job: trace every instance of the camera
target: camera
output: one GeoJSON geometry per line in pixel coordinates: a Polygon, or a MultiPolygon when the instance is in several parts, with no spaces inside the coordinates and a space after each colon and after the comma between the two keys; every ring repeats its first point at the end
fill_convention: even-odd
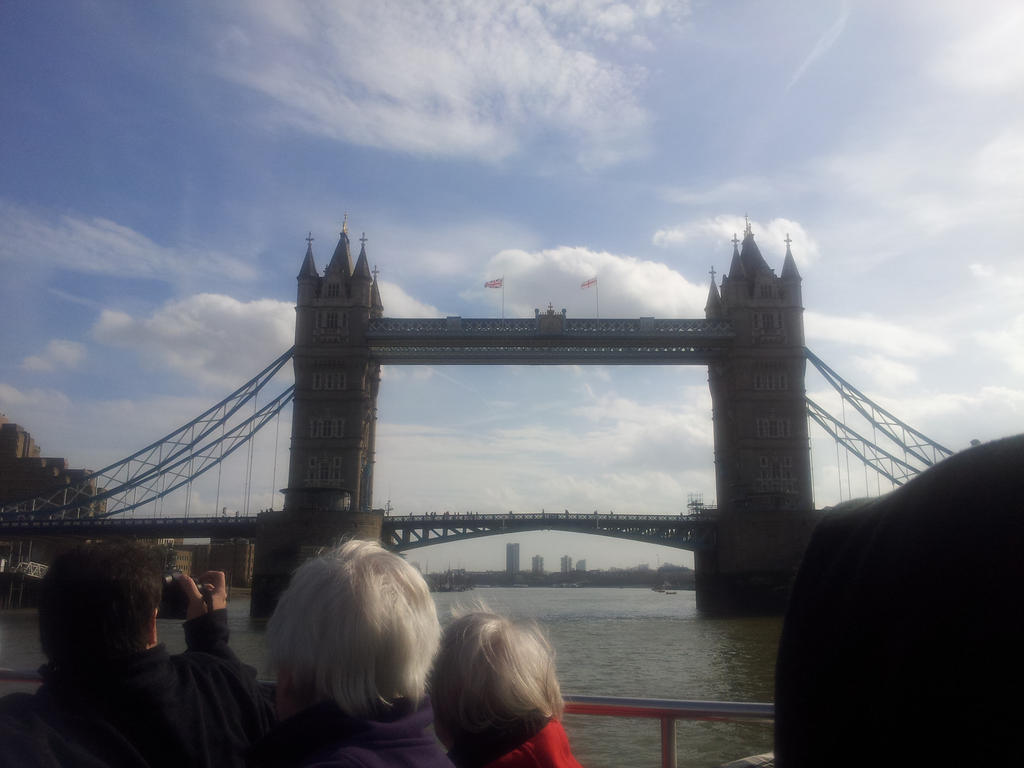
{"type": "MultiPolygon", "coordinates": [[[[164,572],[162,583],[162,593],[158,613],[159,618],[182,620],[186,618],[189,604],[189,597],[178,582],[176,577],[180,575],[179,571],[164,572]]],[[[195,583],[207,604],[208,609],[212,609],[212,585],[203,583],[192,577],[188,577],[195,583]]]]}

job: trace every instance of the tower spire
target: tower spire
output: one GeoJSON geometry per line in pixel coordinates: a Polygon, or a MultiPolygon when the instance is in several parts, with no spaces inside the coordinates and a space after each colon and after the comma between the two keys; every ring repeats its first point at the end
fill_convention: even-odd
{"type": "Polygon", "coordinates": [[[788,232],[784,241],[786,245],[786,251],[781,276],[782,280],[802,280],[798,271],[795,260],[790,249],[791,240],[788,232]]]}
{"type": "Polygon", "coordinates": [[[712,319],[720,318],[722,314],[721,297],[715,279],[716,273],[713,266],[709,272],[711,277],[707,301],[705,307],[705,318],[712,319]]]}
{"type": "Polygon", "coordinates": [[[366,245],[367,239],[364,232],[360,238],[361,248],[352,275],[355,278],[360,278],[365,279],[369,282],[373,279],[370,272],[366,250],[366,245]]]}
{"type": "Polygon", "coordinates": [[[347,211],[343,218],[343,222],[338,243],[336,247],[331,260],[326,270],[326,274],[333,275],[340,273],[342,278],[347,278],[351,276],[352,272],[352,266],[350,248],[347,225],[347,211]]]}
{"type": "Polygon", "coordinates": [[[312,243],[314,239],[310,231],[306,239],[307,247],[303,261],[298,276],[299,279],[308,278],[315,278],[320,277],[316,268],[312,250],[312,243]]]}
{"type": "Polygon", "coordinates": [[[732,241],[734,248],[732,258],[726,279],[731,280],[736,280],[745,278],[746,276],[742,261],[740,257],[739,244],[739,240],[735,233],[732,241]]]}

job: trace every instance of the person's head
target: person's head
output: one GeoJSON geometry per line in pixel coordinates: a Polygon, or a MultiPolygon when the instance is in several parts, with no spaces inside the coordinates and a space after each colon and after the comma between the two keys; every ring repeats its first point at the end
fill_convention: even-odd
{"type": "Polygon", "coordinates": [[[324,700],[334,700],[345,713],[358,718],[385,714],[398,700],[408,700],[415,706],[425,695],[426,681],[440,638],[440,628],[432,598],[423,577],[410,564],[371,541],[350,540],[299,566],[279,601],[266,629],[270,662],[278,672],[278,713],[282,719],[324,700]]]}
{"type": "Polygon", "coordinates": [[[516,621],[490,612],[474,612],[458,616],[445,629],[431,680],[431,694],[437,734],[449,747],[467,736],[539,730],[549,719],[561,717],[564,706],[556,673],[554,652],[541,630],[535,623],[516,621]]]}
{"type": "Polygon", "coordinates": [[[150,647],[156,642],[155,618],[162,591],[163,558],[157,548],[129,541],[97,544],[83,544],[56,557],[42,580],[39,603],[39,624],[42,649],[54,668],[69,671],[85,671],[100,662],[121,658],[150,647]]]}

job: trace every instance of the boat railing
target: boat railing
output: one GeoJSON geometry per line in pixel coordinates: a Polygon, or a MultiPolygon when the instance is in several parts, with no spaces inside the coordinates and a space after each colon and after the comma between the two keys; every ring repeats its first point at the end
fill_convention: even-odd
{"type": "Polygon", "coordinates": [[[608,697],[598,696],[564,695],[566,713],[575,715],[606,716],[625,718],[646,718],[659,720],[661,736],[661,768],[677,768],[677,755],[675,733],[675,722],[681,720],[717,721],[759,723],[771,723],[774,719],[774,705],[769,703],[608,697]]]}
{"type": "MultiPolygon", "coordinates": [[[[579,695],[565,695],[565,713],[572,715],[654,719],[660,721],[661,751],[661,768],[677,768],[677,753],[675,733],[675,721],[684,720],[756,723],[771,723],[774,719],[774,705],[769,703],[610,697],[579,695]]],[[[37,684],[41,682],[41,675],[32,671],[0,669],[0,683],[37,684]]]]}

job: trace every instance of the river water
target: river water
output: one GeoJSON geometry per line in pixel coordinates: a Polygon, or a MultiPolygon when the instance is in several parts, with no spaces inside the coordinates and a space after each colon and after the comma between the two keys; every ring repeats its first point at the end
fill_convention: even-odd
{"type": "MultiPolygon", "coordinates": [[[[764,702],[773,700],[774,665],[782,619],[774,618],[719,619],[698,615],[693,591],[664,594],[638,588],[481,588],[469,592],[434,594],[442,624],[446,622],[453,606],[484,602],[490,609],[516,617],[536,619],[545,628],[557,654],[559,676],[564,694],[764,702]]],[[[660,765],[660,727],[658,721],[568,715],[566,725],[575,754],[586,768],[646,768],[660,765]]],[[[676,726],[679,766],[707,768],[734,759],[772,750],[771,725],[681,722],[676,726]]],[[[35,669],[42,661],[34,611],[0,611],[0,668],[35,669]]],[[[265,621],[247,618],[248,600],[233,599],[230,606],[231,644],[240,657],[259,669],[262,677],[273,678],[266,664],[263,637],[265,621]]],[[[160,637],[172,653],[184,650],[184,640],[177,622],[160,620],[160,637]]]]}

